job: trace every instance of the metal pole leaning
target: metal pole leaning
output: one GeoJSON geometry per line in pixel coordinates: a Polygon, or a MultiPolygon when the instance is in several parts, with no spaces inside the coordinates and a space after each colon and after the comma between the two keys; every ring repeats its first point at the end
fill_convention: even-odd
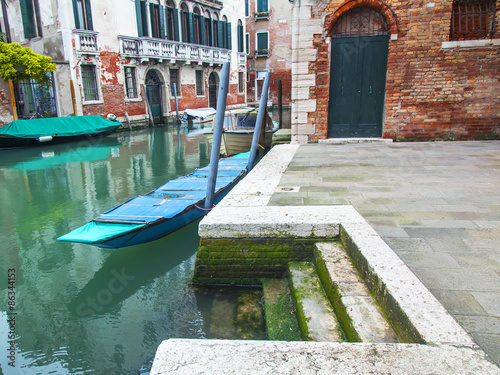
{"type": "Polygon", "coordinates": [[[266,110],[268,93],[270,83],[270,79],[271,73],[267,71],[265,78],[261,94],[260,102],[253,136],[249,159],[247,167],[247,172],[250,172],[252,170],[256,156],[258,143],[264,116],[266,110]]]}
{"type": "Polygon", "coordinates": [[[210,210],[213,206],[213,201],[215,190],[217,176],[221,142],[227,95],[229,86],[229,70],[230,66],[229,62],[225,62],[222,67],[220,84],[218,96],[215,123],[213,134],[208,180],[205,204],[205,209],[210,210]]]}
{"type": "Polygon", "coordinates": [[[176,87],[176,83],[173,83],[173,87],[175,103],[177,119],[177,125],[180,125],[180,120],[178,106],[177,92],[176,87]]]}

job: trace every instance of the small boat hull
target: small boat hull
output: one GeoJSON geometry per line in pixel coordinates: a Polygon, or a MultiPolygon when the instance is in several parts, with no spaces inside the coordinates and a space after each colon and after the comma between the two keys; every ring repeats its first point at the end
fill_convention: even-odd
{"type": "MultiPolygon", "coordinates": [[[[136,197],[100,215],[89,223],[59,238],[60,241],[83,243],[105,248],[117,248],[141,244],[161,238],[179,229],[201,217],[206,213],[204,209],[209,172],[209,167],[204,167],[196,170],[189,175],[170,181],[147,194],[136,197]]],[[[220,202],[245,174],[250,154],[245,152],[232,158],[220,159],[215,187],[214,204],[220,202]]]]}
{"type": "MultiPolygon", "coordinates": [[[[232,156],[241,153],[246,152],[250,150],[253,138],[253,131],[224,131],[222,135],[220,151],[220,154],[226,156],[232,156]]],[[[259,145],[265,149],[267,149],[271,147],[273,131],[266,131],[259,141],[259,145]]],[[[205,133],[206,137],[209,143],[209,147],[212,147],[213,137],[213,133],[205,133]]]]}
{"type": "Polygon", "coordinates": [[[121,126],[120,122],[108,120],[96,115],[91,116],[76,116],[66,117],[44,118],[28,120],[16,120],[0,128],[0,148],[7,148],[26,147],[50,144],[54,144],[94,139],[107,136],[115,132],[121,126]]]}

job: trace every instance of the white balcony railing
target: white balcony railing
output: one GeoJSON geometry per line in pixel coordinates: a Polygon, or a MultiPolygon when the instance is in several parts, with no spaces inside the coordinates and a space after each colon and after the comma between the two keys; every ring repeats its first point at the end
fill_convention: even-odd
{"type": "Polygon", "coordinates": [[[75,49],[78,54],[98,54],[99,52],[97,42],[97,38],[98,32],[91,31],[87,30],[83,30],[75,29],[73,32],[75,36],[75,49]]]}
{"type": "Polygon", "coordinates": [[[220,64],[231,61],[231,51],[215,47],[191,44],[146,37],[138,37],[118,36],[120,42],[122,55],[142,59],[176,60],[188,62],[209,63],[220,64]]]}

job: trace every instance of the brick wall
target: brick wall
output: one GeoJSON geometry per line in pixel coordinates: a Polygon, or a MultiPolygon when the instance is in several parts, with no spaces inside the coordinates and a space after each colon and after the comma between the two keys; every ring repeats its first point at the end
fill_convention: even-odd
{"type": "MultiPolygon", "coordinates": [[[[327,137],[330,56],[329,33],[335,22],[345,11],[356,6],[369,6],[381,12],[387,20],[392,37],[389,43],[386,91],[383,125],[383,137],[405,140],[420,139],[463,139],[500,137],[500,59],[500,31],[497,27],[493,40],[474,42],[449,42],[452,1],[403,1],[353,0],[345,1],[332,0],[326,6],[310,0],[310,21],[324,16],[320,31],[310,29],[307,37],[311,39],[316,52],[316,62],[308,61],[308,73],[314,75],[314,84],[307,86],[310,100],[315,101],[315,107],[297,124],[310,133],[296,130],[296,141],[313,141],[327,137]]],[[[306,37],[307,28],[302,27],[299,33],[306,37]]],[[[497,2],[497,24],[500,12],[500,2],[497,2]]]]}

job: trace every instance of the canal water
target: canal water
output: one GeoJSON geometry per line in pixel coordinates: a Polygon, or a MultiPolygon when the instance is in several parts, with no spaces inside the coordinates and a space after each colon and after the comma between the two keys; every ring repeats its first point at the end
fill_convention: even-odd
{"type": "Polygon", "coordinates": [[[0,150],[0,307],[0,365],[4,374],[146,374],[157,348],[162,340],[173,337],[188,338],[227,338],[266,339],[263,326],[240,330],[231,322],[240,300],[252,300],[258,305],[261,299],[251,289],[244,298],[241,290],[197,290],[190,286],[198,243],[196,222],[162,239],[147,244],[119,249],[101,249],[93,246],[56,241],[58,237],[86,223],[103,212],[139,194],[148,192],[167,181],[192,172],[195,168],[208,165],[210,152],[205,138],[199,129],[158,127],[139,131],[120,133],[100,140],[15,150],[0,150]]]}

